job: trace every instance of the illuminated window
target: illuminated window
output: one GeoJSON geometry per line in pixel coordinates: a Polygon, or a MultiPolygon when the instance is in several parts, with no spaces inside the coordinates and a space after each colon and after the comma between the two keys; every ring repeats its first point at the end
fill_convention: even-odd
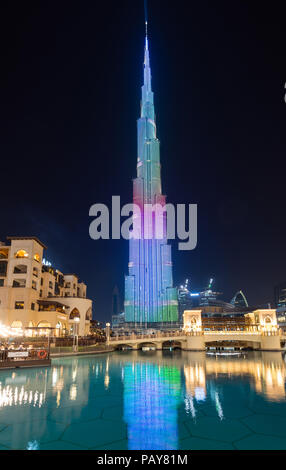
{"type": "Polygon", "coordinates": [[[4,250],[0,250],[0,259],[7,259],[8,257],[8,251],[4,250]]]}
{"type": "Polygon", "coordinates": [[[18,250],[15,255],[15,258],[27,258],[29,256],[27,252],[25,251],[27,250],[20,249],[22,250],[18,250]]]}
{"type": "Polygon", "coordinates": [[[36,260],[38,262],[42,261],[41,260],[40,255],[39,254],[35,254],[34,256],[34,260],[36,260]]]}
{"type": "Polygon", "coordinates": [[[15,309],[24,309],[24,301],[16,301],[15,304],[15,309]]]}
{"type": "Polygon", "coordinates": [[[38,325],[39,331],[39,335],[44,336],[48,336],[50,334],[50,330],[49,329],[51,326],[52,325],[48,322],[44,320],[44,321],[39,322],[38,325]]]}
{"type": "Polygon", "coordinates": [[[22,328],[22,322],[18,320],[16,320],[12,322],[11,327],[12,328],[22,328]]]}
{"type": "Polygon", "coordinates": [[[76,318],[80,318],[80,314],[77,308],[74,308],[70,314],[70,320],[72,320],[76,318]]]}

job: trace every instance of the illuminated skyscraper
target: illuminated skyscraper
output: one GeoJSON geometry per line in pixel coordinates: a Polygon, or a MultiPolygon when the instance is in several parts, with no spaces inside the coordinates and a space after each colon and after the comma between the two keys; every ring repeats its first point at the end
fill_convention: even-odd
{"type": "MultiPolygon", "coordinates": [[[[125,280],[125,316],[126,322],[144,326],[152,326],[156,324],[173,322],[178,320],[178,311],[177,290],[173,286],[171,251],[171,246],[167,244],[166,227],[166,214],[160,220],[154,221],[154,214],[151,220],[151,227],[148,239],[143,232],[139,239],[129,239],[129,273],[125,280]],[[155,237],[154,224],[161,223],[163,236],[159,239],[155,237]]],[[[161,184],[160,155],[160,144],[156,134],[156,128],[153,95],[151,84],[151,75],[146,21],[146,30],[144,64],[144,83],[142,87],[141,115],[137,122],[137,132],[138,136],[137,145],[138,149],[137,160],[137,178],[133,180],[133,202],[141,209],[141,227],[150,223],[144,219],[144,208],[146,204],[158,204],[163,207],[167,197],[162,195],[161,184]]]]}

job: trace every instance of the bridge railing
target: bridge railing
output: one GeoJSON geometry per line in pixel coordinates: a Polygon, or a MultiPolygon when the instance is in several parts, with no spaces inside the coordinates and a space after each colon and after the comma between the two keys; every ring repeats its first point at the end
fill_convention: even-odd
{"type": "Polygon", "coordinates": [[[154,334],[146,334],[134,335],[136,334],[117,336],[111,336],[110,338],[110,342],[115,341],[120,341],[124,340],[125,341],[129,341],[139,339],[153,339],[173,337],[177,337],[186,335],[187,333],[183,331],[177,331],[173,332],[162,332],[154,334]]]}
{"type": "Polygon", "coordinates": [[[195,330],[188,331],[180,330],[182,331],[159,332],[155,334],[143,334],[135,335],[135,334],[120,336],[114,336],[110,337],[109,342],[121,341],[119,342],[125,341],[140,340],[144,339],[151,340],[169,338],[173,338],[185,336],[190,336],[213,335],[223,335],[221,336],[230,335],[234,336],[245,335],[253,335],[274,336],[281,335],[281,329],[270,331],[264,331],[248,328],[247,329],[231,330],[232,329],[211,330],[193,331],[195,330]]]}

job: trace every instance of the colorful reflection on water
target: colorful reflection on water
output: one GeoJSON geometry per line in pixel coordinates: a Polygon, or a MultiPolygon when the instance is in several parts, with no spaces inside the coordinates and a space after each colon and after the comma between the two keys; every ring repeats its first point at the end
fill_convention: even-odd
{"type": "Polygon", "coordinates": [[[0,449],[131,449],[168,450],[183,449],[269,449],[286,449],[285,359],[282,353],[250,352],[239,357],[227,356],[219,357],[209,356],[204,353],[192,353],[180,351],[171,352],[167,351],[147,352],[138,351],[52,360],[52,367],[48,369],[33,369],[0,372],[0,449]]]}
{"type": "Polygon", "coordinates": [[[130,450],[147,449],[151,450],[162,449],[168,449],[172,450],[178,448],[177,408],[179,404],[181,395],[181,383],[180,368],[173,366],[158,366],[158,364],[137,362],[128,362],[124,367],[124,419],[128,426],[128,446],[130,450]]]}

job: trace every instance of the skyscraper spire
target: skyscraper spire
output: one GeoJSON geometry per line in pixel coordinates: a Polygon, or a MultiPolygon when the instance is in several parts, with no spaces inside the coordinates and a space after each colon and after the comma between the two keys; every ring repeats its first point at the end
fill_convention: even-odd
{"type": "Polygon", "coordinates": [[[145,0],[144,4],[145,10],[145,37],[144,60],[144,80],[142,88],[141,117],[145,117],[151,119],[153,122],[155,118],[153,99],[153,94],[151,84],[151,71],[149,54],[148,31],[147,6],[147,1],[145,0]]]}
{"type": "Polygon", "coordinates": [[[148,50],[148,22],[147,5],[147,0],[144,0],[144,4],[145,20],[145,50],[148,50]]]}
{"type": "Polygon", "coordinates": [[[147,33],[148,18],[147,7],[147,0],[144,0],[144,5],[145,21],[146,37],[148,36],[147,33]]]}

